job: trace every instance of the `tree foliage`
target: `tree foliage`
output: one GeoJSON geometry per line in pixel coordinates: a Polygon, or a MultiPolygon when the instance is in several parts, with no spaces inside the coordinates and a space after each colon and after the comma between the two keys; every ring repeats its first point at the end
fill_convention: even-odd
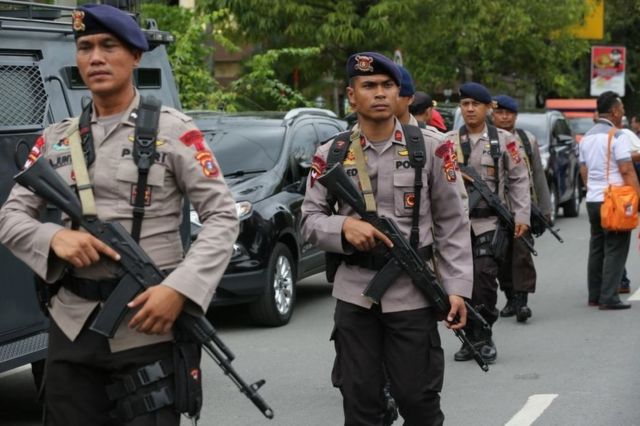
{"type": "Polygon", "coordinates": [[[318,49],[288,49],[268,50],[252,57],[246,65],[246,73],[229,88],[222,88],[212,75],[211,62],[214,41],[231,51],[237,50],[237,46],[225,35],[234,33],[230,29],[234,24],[227,9],[201,10],[194,11],[176,6],[171,6],[155,3],[149,3],[142,6],[143,17],[155,19],[161,29],[171,32],[175,38],[175,43],[168,46],[168,53],[179,91],[183,109],[215,109],[231,111],[247,109],[276,110],[285,110],[299,106],[306,106],[308,102],[301,93],[279,79],[275,69],[282,58],[305,59],[318,53],[318,49]]]}
{"type": "Polygon", "coordinates": [[[467,0],[463,2],[444,2],[440,0],[203,0],[200,4],[203,10],[226,8],[231,12],[237,25],[235,37],[259,44],[265,48],[302,47],[318,47],[319,54],[298,65],[303,72],[302,84],[310,84],[328,74],[344,84],[344,64],[348,55],[356,51],[378,50],[392,56],[394,49],[401,49],[407,66],[412,72],[421,89],[433,90],[453,86],[455,82],[470,79],[480,81],[495,89],[519,92],[537,90],[569,96],[581,89],[580,81],[585,77],[575,73],[575,62],[588,51],[588,42],[571,38],[566,29],[581,20],[587,6],[584,0],[467,0]]]}

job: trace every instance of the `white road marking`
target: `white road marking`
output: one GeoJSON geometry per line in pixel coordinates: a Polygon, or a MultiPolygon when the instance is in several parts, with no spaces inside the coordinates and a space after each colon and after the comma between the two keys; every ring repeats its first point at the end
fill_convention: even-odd
{"type": "Polygon", "coordinates": [[[639,288],[626,300],[629,301],[640,301],[640,288],[639,288]]]}
{"type": "Polygon", "coordinates": [[[537,394],[529,397],[523,408],[510,419],[504,426],[529,426],[533,424],[551,404],[554,399],[559,395],[557,394],[537,394]]]}
{"type": "Polygon", "coordinates": [[[6,377],[15,374],[31,369],[31,365],[29,363],[28,365],[24,365],[20,367],[0,373],[0,378],[6,377]]]}

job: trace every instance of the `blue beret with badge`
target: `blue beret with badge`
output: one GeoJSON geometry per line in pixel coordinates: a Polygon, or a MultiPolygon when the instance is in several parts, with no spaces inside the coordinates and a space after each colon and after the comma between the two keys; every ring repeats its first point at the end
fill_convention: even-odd
{"type": "Polygon", "coordinates": [[[72,24],[75,37],[77,39],[83,36],[104,33],[110,33],[126,44],[134,48],[144,52],[150,50],[146,37],[135,20],[128,14],[114,7],[108,5],[88,4],[75,9],[72,14],[72,24]]]}
{"type": "Polygon", "coordinates": [[[487,88],[480,84],[475,82],[468,82],[459,87],[459,93],[460,99],[469,98],[473,99],[479,102],[486,104],[492,104],[492,98],[490,93],[487,88]]]}
{"type": "Polygon", "coordinates": [[[507,95],[498,95],[493,98],[497,105],[496,109],[505,109],[515,113],[519,112],[518,111],[518,105],[517,101],[513,98],[507,95]]]}
{"type": "Polygon", "coordinates": [[[376,52],[362,52],[351,55],[347,61],[347,75],[349,79],[356,76],[363,76],[381,74],[389,75],[396,83],[399,87],[401,85],[402,75],[398,67],[392,60],[381,54],[376,52]]]}
{"type": "Polygon", "coordinates": [[[400,91],[399,96],[404,97],[412,97],[415,93],[415,88],[413,80],[411,75],[409,71],[405,67],[398,65],[397,67],[400,69],[402,77],[400,87],[400,91]]]}

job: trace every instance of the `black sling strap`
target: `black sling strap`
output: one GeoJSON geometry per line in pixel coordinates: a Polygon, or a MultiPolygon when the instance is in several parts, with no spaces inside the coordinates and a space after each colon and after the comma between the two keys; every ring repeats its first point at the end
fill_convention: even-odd
{"type": "Polygon", "coordinates": [[[523,129],[517,128],[515,129],[519,136],[524,147],[527,158],[528,158],[530,162],[532,158],[532,148],[531,143],[526,133],[523,129]]]}
{"type": "Polygon", "coordinates": [[[138,179],[136,189],[133,211],[133,220],[131,234],[135,241],[139,243],[142,221],[144,217],[148,175],[152,165],[155,160],[156,144],[161,105],[160,101],[150,96],[141,98],[137,113],[134,142],[133,158],[138,168],[138,179]]]}
{"type": "MultiPolygon", "coordinates": [[[[419,127],[403,124],[402,127],[406,141],[410,164],[415,169],[414,186],[415,205],[412,214],[412,225],[410,237],[410,242],[413,247],[417,249],[419,242],[419,226],[421,191],[423,187],[422,172],[425,162],[425,145],[423,136],[419,127]]],[[[341,133],[336,136],[329,151],[327,158],[327,169],[330,169],[334,164],[344,161],[349,147],[351,131],[341,133]],[[341,140],[344,143],[336,143],[341,140]]],[[[332,209],[335,202],[333,198],[328,198],[328,203],[332,209]]]]}
{"type": "MultiPolygon", "coordinates": [[[[499,191],[499,181],[500,177],[499,168],[499,162],[501,155],[498,132],[496,127],[488,124],[487,125],[488,136],[490,141],[490,154],[493,160],[496,180],[495,191],[496,195],[499,191]]],[[[466,125],[463,125],[459,131],[461,148],[464,158],[464,166],[468,165],[469,158],[471,154],[471,146],[466,125]]]]}
{"type": "Polygon", "coordinates": [[[90,100],[85,106],[84,104],[79,120],[79,131],[84,155],[87,168],[94,162],[96,158],[93,135],[91,129],[91,121],[92,103],[90,100]]]}

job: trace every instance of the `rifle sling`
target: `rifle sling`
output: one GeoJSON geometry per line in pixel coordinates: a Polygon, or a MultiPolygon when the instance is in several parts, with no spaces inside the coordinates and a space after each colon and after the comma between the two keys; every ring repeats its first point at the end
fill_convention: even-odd
{"type": "Polygon", "coordinates": [[[147,182],[149,171],[155,160],[156,147],[156,143],[160,114],[161,102],[151,96],[149,97],[141,97],[137,112],[134,141],[133,159],[138,168],[138,178],[133,209],[133,218],[131,234],[135,241],[139,242],[141,231],[142,221],[144,217],[147,198],[147,182]]]}
{"type": "MultiPolygon", "coordinates": [[[[78,118],[73,118],[70,125],[67,133],[67,137],[69,141],[73,170],[75,178],[78,195],[82,206],[82,211],[84,216],[96,216],[97,212],[94,198],[92,190],[92,185],[89,177],[83,144],[80,137],[81,132],[78,118]]],[[[92,137],[89,139],[93,147],[92,137]]]]}

